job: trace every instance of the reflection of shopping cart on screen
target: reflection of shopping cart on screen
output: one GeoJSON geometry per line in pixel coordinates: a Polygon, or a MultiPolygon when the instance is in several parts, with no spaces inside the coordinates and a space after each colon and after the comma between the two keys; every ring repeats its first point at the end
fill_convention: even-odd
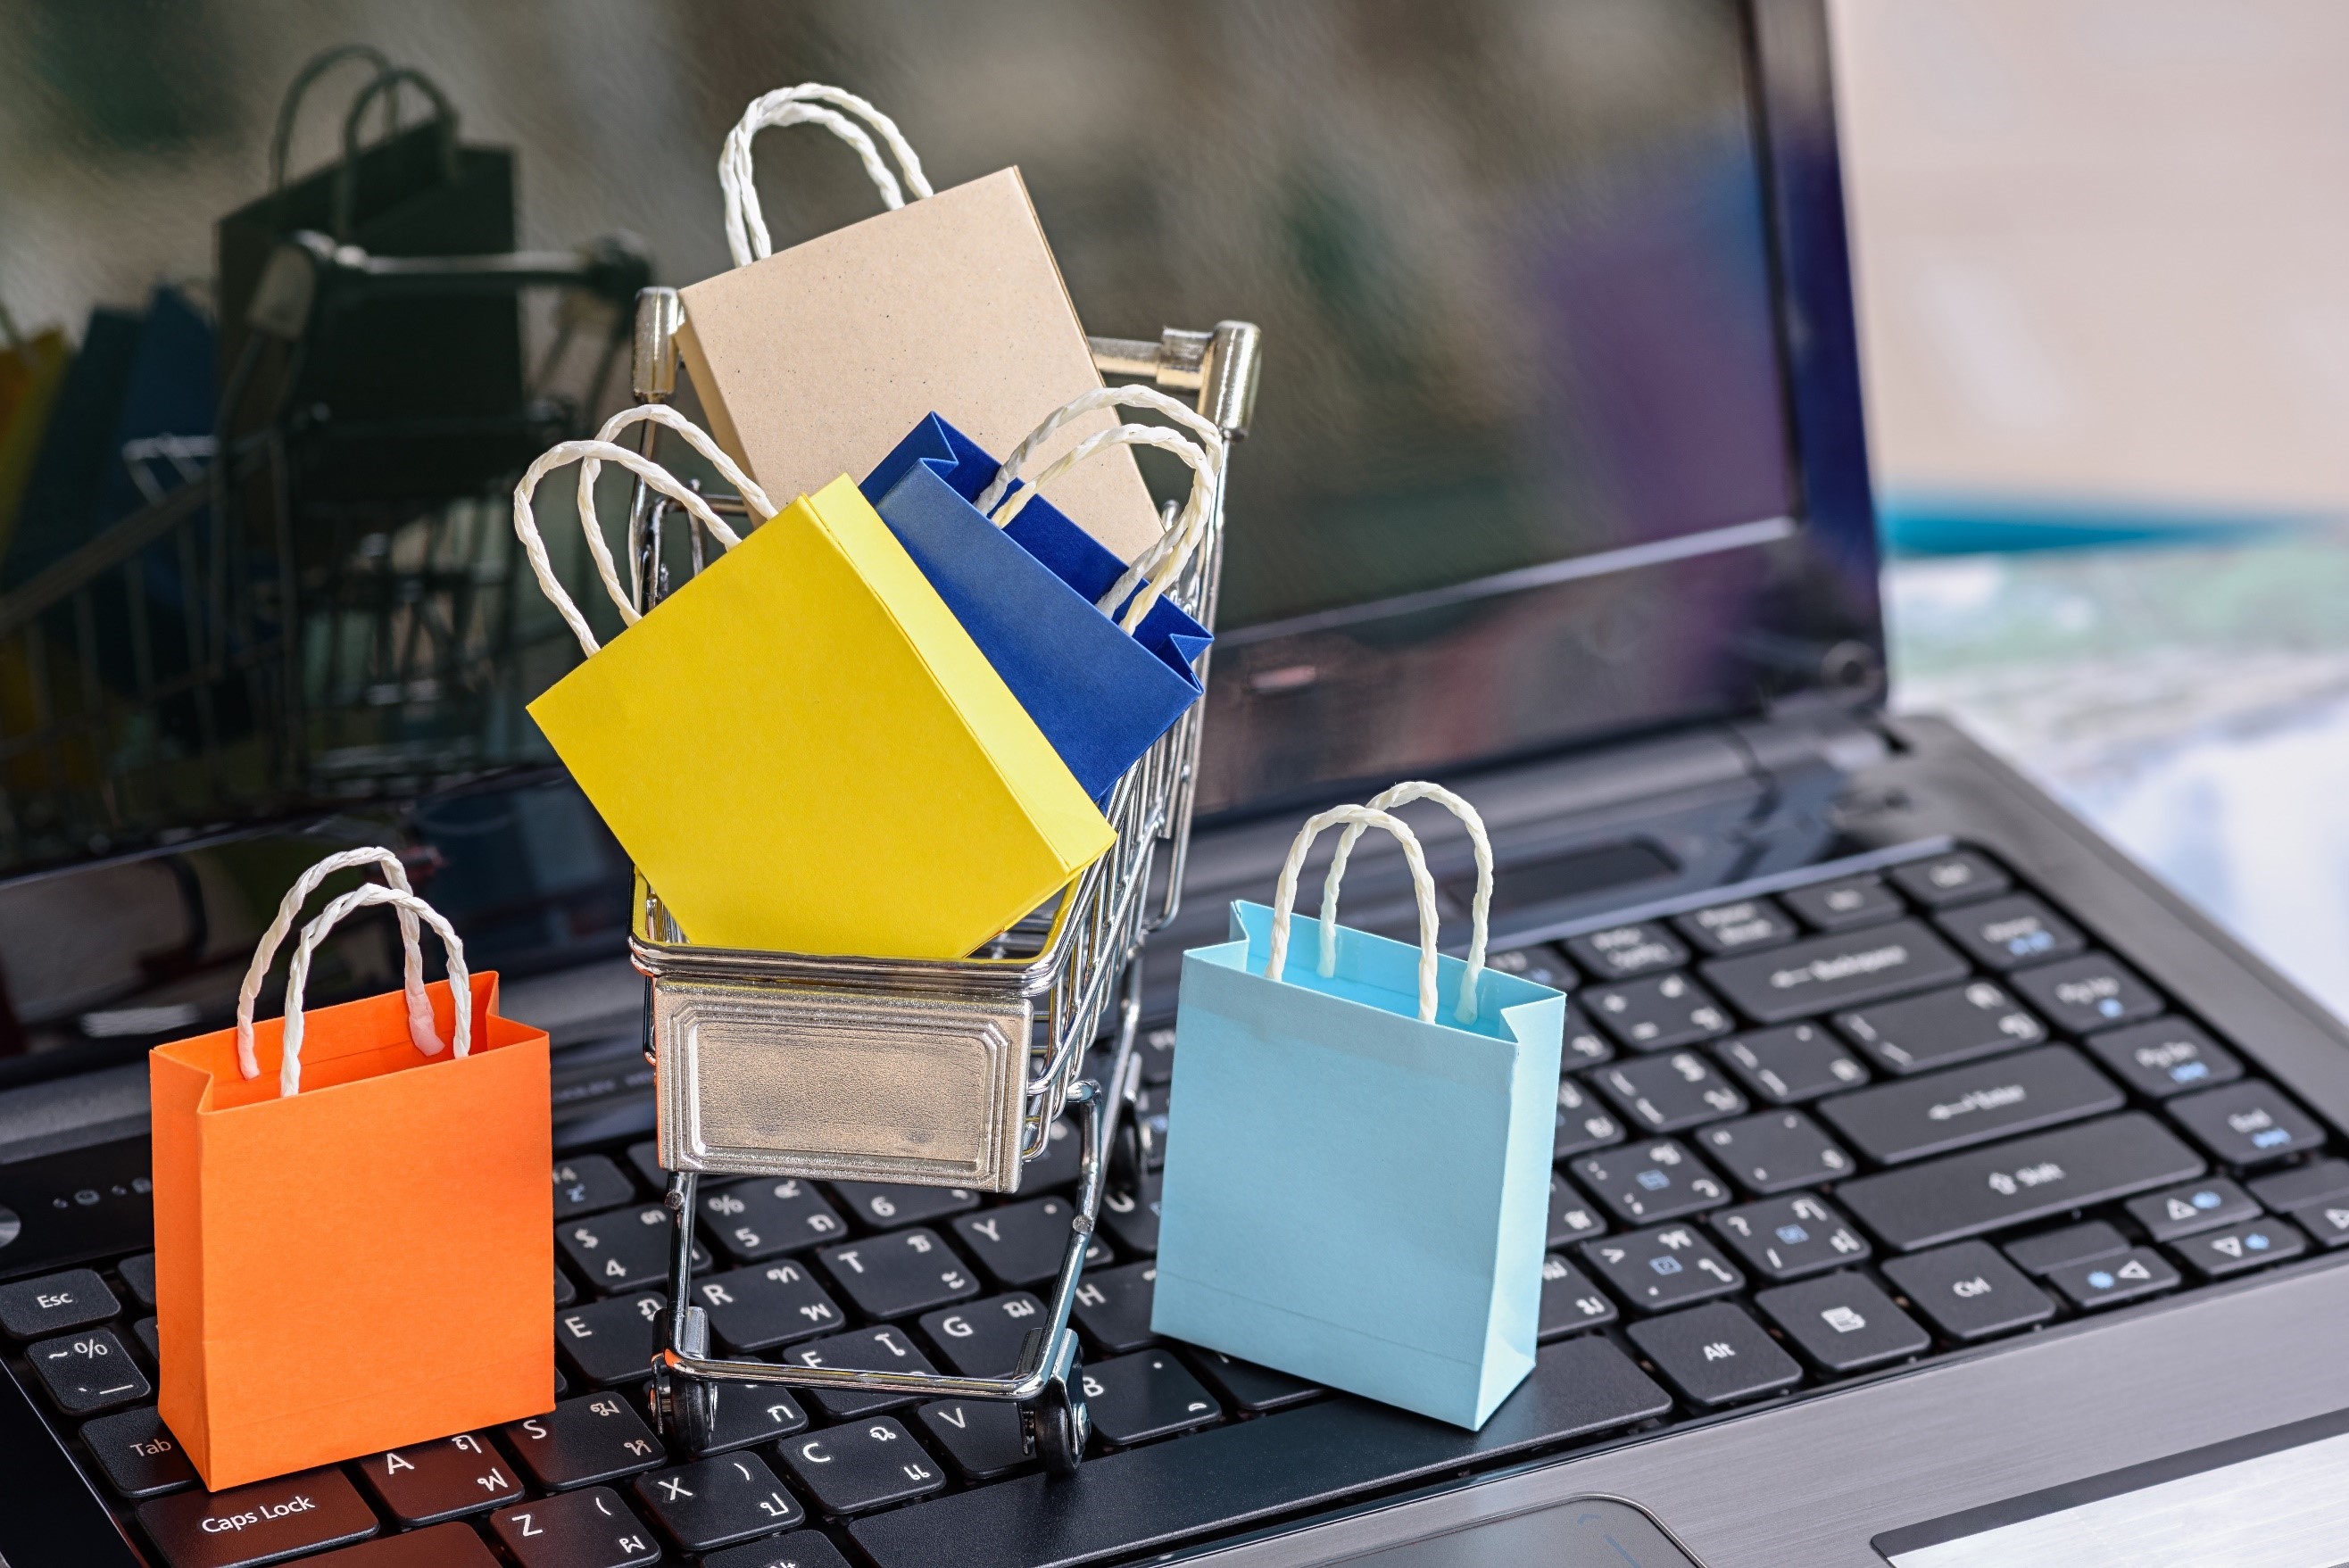
{"type": "MultiPolygon", "coordinates": [[[[1088,1431],[1083,1402],[1072,1387],[1078,1344],[1070,1321],[1105,1182],[1120,1113],[1138,1085],[1139,954],[1145,936],[1176,912],[1201,733],[1202,708],[1195,704],[1113,787],[1105,809],[1118,839],[1056,902],[968,959],[939,962],[811,956],[695,947],[640,879],[630,945],[648,983],[648,1048],[658,1070],[659,1134],[674,1227],[667,1346],[655,1362],[655,1414],[692,1449],[706,1449],[724,1399],[759,1400],[761,1384],[1019,1402],[1030,1443],[1050,1470],[1075,1467],[1088,1431]],[[1010,1370],[999,1376],[910,1374],[712,1357],[708,1315],[693,1288],[692,1239],[699,1175],[874,1180],[1009,1192],[1073,1106],[1081,1155],[1077,1201],[1057,1279],[1010,1370]],[[1110,1065],[1095,1078],[1084,1067],[1115,997],[1118,1006],[1110,1065]],[[1169,847],[1162,898],[1148,908],[1153,861],[1162,841],[1169,847]]],[[[1092,339],[1102,373],[1196,393],[1198,411],[1224,432],[1206,534],[1170,595],[1211,627],[1222,553],[1223,455],[1247,427],[1257,367],[1257,329],[1228,322],[1209,332],[1166,331],[1156,343],[1092,339]]],[[[659,599],[672,562],[699,568],[706,547],[689,517],[684,541],[663,537],[676,511],[639,485],[630,516],[629,564],[640,604],[659,599]]],[[[678,304],[669,290],[648,290],[639,304],[635,375],[638,397],[657,402],[673,390],[678,304]]],[[[646,422],[640,440],[653,456],[660,426],[646,422]]]]}
{"type": "Polygon", "coordinates": [[[505,486],[538,449],[582,431],[626,335],[628,304],[647,276],[643,257],[614,242],[574,253],[383,258],[305,232],[272,253],[243,315],[238,352],[222,388],[221,429],[136,440],[119,456],[145,502],[0,596],[0,870],[142,841],[159,832],[368,795],[398,794],[512,761],[543,759],[521,706],[576,658],[560,624],[516,588],[519,551],[508,521],[505,486]],[[337,352],[336,323],[388,300],[468,302],[554,298],[545,356],[517,405],[492,415],[344,419],[304,397],[316,366],[337,352]],[[388,458],[465,444],[483,463],[465,483],[326,488],[316,454],[357,437],[388,458]]]}

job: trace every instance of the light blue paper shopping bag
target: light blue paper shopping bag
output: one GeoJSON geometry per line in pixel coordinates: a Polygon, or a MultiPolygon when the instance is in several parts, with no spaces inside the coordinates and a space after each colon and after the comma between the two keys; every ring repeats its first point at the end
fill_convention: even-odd
{"type": "Polygon", "coordinates": [[[1491,864],[1480,825],[1464,802],[1431,786],[1412,784],[1311,819],[1293,845],[1272,906],[1235,903],[1229,942],[1185,954],[1152,1327],[1156,1332],[1475,1429],[1533,1367],[1565,1001],[1558,990],[1481,967],[1491,864]],[[1346,844],[1333,866],[1320,919],[1290,920],[1297,878],[1313,836],[1337,822],[1382,828],[1402,841],[1419,898],[1419,947],[1335,925],[1335,901],[1346,844]],[[1433,885],[1411,830],[1381,808],[1422,796],[1437,798],[1470,821],[1480,856],[1475,934],[1468,961],[1437,956],[1433,885]]]}

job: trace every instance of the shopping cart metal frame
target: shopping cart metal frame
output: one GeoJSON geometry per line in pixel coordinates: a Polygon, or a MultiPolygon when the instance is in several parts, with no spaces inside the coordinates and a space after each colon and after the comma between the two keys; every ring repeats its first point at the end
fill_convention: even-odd
{"type": "MultiPolygon", "coordinates": [[[[647,979],[647,1053],[660,1078],[660,1147],[673,1229],[666,1345],[654,1359],[650,1402],[657,1421],[697,1451],[708,1445],[729,1382],[1017,1402],[1030,1448],[1051,1474],[1075,1470],[1090,1426],[1074,1378],[1080,1346],[1071,1321],[1120,1122],[1139,1088],[1140,950],[1178,911],[1196,776],[1204,704],[1195,704],[1113,787],[1106,810],[1118,841],[1051,905],[968,959],[926,961],[758,953],[692,946],[641,878],[630,939],[631,960],[647,979]],[[693,1300],[693,1229],[699,1175],[853,1177],[1015,1191],[1020,1165],[1044,1152],[1054,1125],[1071,1107],[1077,1110],[1081,1175],[1070,1236],[1049,1303],[1008,1376],[972,1377],[781,1365],[711,1357],[708,1315],[693,1300]],[[975,1171],[916,1170],[747,1151],[713,1151],[696,1139],[696,1007],[719,1003],[756,1013],[775,1034],[801,1040],[831,1029],[890,1028],[1008,1042],[1024,1079],[1018,1120],[975,1171]],[[1118,1006],[1111,1065],[1100,1079],[1081,1075],[1113,995],[1118,1006]],[[1157,908],[1148,907],[1153,867],[1160,842],[1169,851],[1157,908]]],[[[1169,595],[1212,629],[1222,557],[1223,506],[1229,447],[1247,433],[1258,375],[1258,328],[1227,321],[1206,332],[1167,329],[1157,340],[1090,339],[1101,373],[1195,394],[1199,410],[1225,434],[1206,540],[1169,595]]],[[[679,307],[674,290],[653,288],[639,294],[632,379],[639,401],[664,402],[675,394],[679,307]]],[[[638,605],[656,604],[668,588],[663,535],[670,504],[638,481],[630,505],[627,560],[638,605]]],[[[640,425],[637,449],[657,458],[660,426],[640,425]]],[[[688,520],[688,560],[698,571],[707,544],[688,520]]],[[[712,497],[716,511],[740,512],[740,497],[712,497]]]]}

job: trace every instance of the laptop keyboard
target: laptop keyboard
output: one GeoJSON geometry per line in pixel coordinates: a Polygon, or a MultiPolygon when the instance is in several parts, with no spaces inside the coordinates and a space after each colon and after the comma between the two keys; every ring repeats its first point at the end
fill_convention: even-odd
{"type": "MultiPolygon", "coordinates": [[[[152,1256],[128,1256],[0,1285],[12,1365],[140,1547],[171,1568],[301,1561],[323,1568],[606,1568],[666,1561],[730,1568],[879,1568],[1102,1560],[1820,1388],[2349,1245],[2349,1169],[2342,1140],[2054,903],[1984,854],[1962,850],[1499,954],[1494,966],[1571,985],[1536,1372],[1481,1433],[1461,1432],[1150,1334],[1156,1177],[1110,1196],[1077,1309],[1095,1448],[1075,1483],[1050,1482],[1023,1452],[1016,1412],[1002,1404],[769,1388],[730,1412],[712,1452],[684,1453],[647,1425],[643,1383],[660,1333],[667,1230],[650,1142],[574,1152],[555,1170],[559,1401],[541,1417],[210,1496],[155,1416],[152,1256]]],[[[722,1350],[774,1361],[993,1374],[1007,1371],[1050,1284],[1077,1175],[1076,1140],[1064,1126],[1015,1194],[759,1179],[701,1188],[698,1285],[722,1350]]],[[[1145,1039],[1143,1119],[1162,1128],[1175,1042],[1166,1027],[1145,1039]]]]}

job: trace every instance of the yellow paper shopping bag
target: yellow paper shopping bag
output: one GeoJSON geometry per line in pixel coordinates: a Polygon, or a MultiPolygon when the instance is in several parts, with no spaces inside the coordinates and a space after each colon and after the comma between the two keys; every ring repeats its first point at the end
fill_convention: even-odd
{"type": "MultiPolygon", "coordinates": [[[[515,523],[541,583],[591,655],[529,708],[595,808],[695,944],[907,958],[961,957],[1036,907],[1111,846],[1113,830],[892,533],[845,475],[774,513],[765,495],[728,459],[718,464],[764,522],[740,540],[689,490],[647,459],[607,441],[569,441],[543,455],[516,487],[515,523]],[[548,566],[529,500],[543,473],[575,458],[619,462],[683,505],[726,553],[639,619],[621,590],[591,509],[582,508],[600,576],[630,625],[601,649],[548,566]]],[[[723,458],[704,434],[662,408],[642,414],[678,428],[714,461],[723,458]]]]}

